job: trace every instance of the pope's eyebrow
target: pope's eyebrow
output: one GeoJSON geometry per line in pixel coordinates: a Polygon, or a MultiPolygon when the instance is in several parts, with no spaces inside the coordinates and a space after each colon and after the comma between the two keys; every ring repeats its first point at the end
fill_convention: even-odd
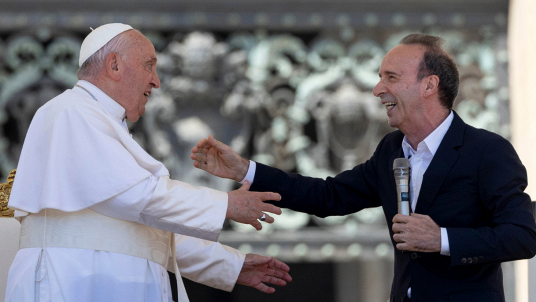
{"type": "Polygon", "coordinates": [[[146,62],[150,63],[148,62],[152,63],[156,63],[157,62],[157,58],[156,57],[152,57],[151,59],[146,62]]]}

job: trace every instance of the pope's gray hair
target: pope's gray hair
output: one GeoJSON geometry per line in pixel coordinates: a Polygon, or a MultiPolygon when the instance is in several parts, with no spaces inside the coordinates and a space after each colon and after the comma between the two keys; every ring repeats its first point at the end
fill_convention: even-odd
{"type": "Polygon", "coordinates": [[[126,51],[131,42],[131,41],[125,33],[131,30],[127,30],[112,39],[96,52],[88,58],[76,72],[78,79],[95,79],[101,72],[104,68],[105,62],[108,55],[113,52],[117,54],[122,60],[126,59],[126,51]]]}

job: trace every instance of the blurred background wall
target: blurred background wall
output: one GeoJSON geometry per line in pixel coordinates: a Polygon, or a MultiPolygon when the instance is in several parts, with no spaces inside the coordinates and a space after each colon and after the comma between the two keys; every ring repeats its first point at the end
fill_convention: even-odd
{"type": "MultiPolygon", "coordinates": [[[[513,136],[510,108],[508,29],[509,2],[505,0],[351,0],[237,0],[221,1],[199,0],[107,1],[28,0],[2,1],[0,6],[0,172],[2,179],[16,167],[24,138],[33,114],[44,103],[75,84],[79,47],[89,28],[112,22],[127,23],[143,32],[156,47],[161,88],[151,94],[145,115],[135,124],[129,124],[135,139],[156,158],[168,167],[173,178],[226,191],[236,188],[236,183],[215,178],[193,167],[189,156],[190,150],[198,140],[212,134],[248,158],[289,171],[320,177],[333,175],[368,160],[382,136],[394,129],[388,127],[384,108],[372,94],[382,57],[408,33],[417,32],[438,35],[445,39],[460,68],[461,83],[455,109],[468,124],[493,131],[509,139],[513,136]]],[[[347,216],[322,219],[304,214],[286,211],[271,225],[265,224],[261,233],[248,226],[227,223],[219,241],[244,251],[274,256],[290,264],[294,281],[285,288],[278,288],[273,296],[237,286],[231,294],[186,282],[191,301],[387,301],[393,272],[392,247],[381,208],[373,208],[347,216]]],[[[511,263],[504,263],[506,301],[529,301],[515,292],[528,291],[526,263],[520,269],[511,263]]],[[[6,267],[10,262],[6,247],[16,245],[16,240],[0,231],[0,262],[6,267]]],[[[0,298],[5,284],[5,274],[0,279],[0,298]]]]}

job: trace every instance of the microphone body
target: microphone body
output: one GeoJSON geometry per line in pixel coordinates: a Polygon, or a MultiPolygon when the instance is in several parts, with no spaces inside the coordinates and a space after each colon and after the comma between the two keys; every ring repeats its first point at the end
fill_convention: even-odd
{"type": "Polygon", "coordinates": [[[398,214],[410,215],[409,185],[411,168],[409,160],[405,158],[398,158],[394,160],[393,167],[394,175],[396,184],[398,204],[398,214]]]}

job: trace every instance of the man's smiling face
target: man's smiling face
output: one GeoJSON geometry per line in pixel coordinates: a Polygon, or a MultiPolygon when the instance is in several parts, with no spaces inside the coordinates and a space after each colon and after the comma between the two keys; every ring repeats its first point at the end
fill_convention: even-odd
{"type": "Polygon", "coordinates": [[[399,128],[403,133],[405,129],[410,129],[419,124],[416,121],[422,113],[423,107],[422,105],[423,99],[421,95],[421,81],[418,81],[417,76],[420,64],[423,59],[425,50],[423,46],[417,45],[398,45],[387,53],[382,62],[379,72],[380,80],[373,90],[373,94],[381,99],[381,103],[385,106],[389,120],[389,126],[399,128]]]}

